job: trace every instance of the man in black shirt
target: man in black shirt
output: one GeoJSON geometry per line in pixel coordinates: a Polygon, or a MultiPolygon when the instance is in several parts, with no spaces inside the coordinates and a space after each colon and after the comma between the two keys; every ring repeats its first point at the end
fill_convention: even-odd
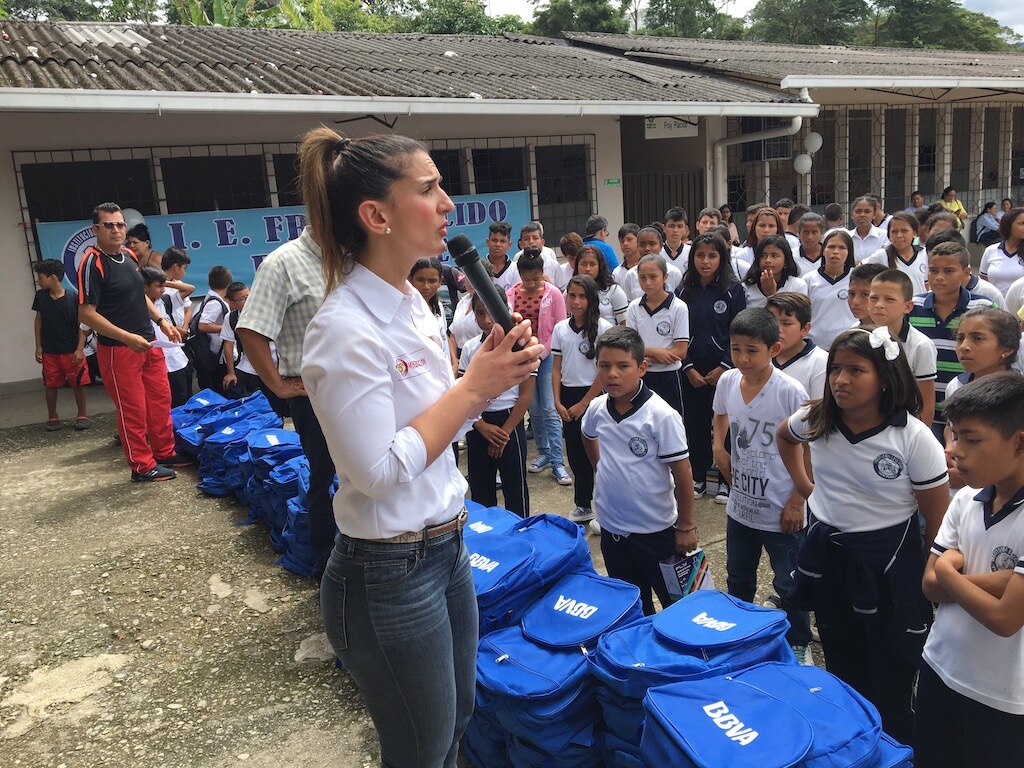
{"type": "Polygon", "coordinates": [[[134,481],[156,481],[172,479],[177,475],[172,468],[190,463],[175,454],[173,429],[170,414],[170,396],[163,351],[155,345],[150,319],[158,324],[162,333],[172,342],[180,342],[180,334],[167,319],[160,315],[144,293],[144,285],[135,254],[124,246],[126,227],[121,209],[115,203],[103,203],[93,210],[93,229],[98,243],[87,250],[78,268],[79,320],[97,333],[97,355],[104,385],[115,405],[119,438],[134,481]]]}

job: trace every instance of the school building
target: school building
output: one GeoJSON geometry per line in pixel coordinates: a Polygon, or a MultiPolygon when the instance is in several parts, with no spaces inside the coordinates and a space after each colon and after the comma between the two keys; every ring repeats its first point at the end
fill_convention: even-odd
{"type": "MultiPolygon", "coordinates": [[[[589,213],[600,212],[615,226],[626,220],[646,223],[677,203],[695,212],[707,202],[737,206],[788,195],[819,204],[847,201],[862,190],[883,190],[892,209],[915,187],[930,192],[953,182],[970,207],[981,197],[1024,197],[1024,76],[1024,56],[807,47],[585,34],[554,40],[523,35],[467,36],[394,35],[113,24],[16,22],[0,20],[0,152],[11,160],[0,164],[0,249],[9,277],[0,287],[4,333],[0,338],[0,392],[39,384],[31,322],[32,262],[44,256],[38,236],[39,223],[85,220],[97,202],[111,199],[148,217],[295,205],[295,141],[305,130],[323,123],[351,137],[392,130],[425,140],[452,194],[483,196],[514,190],[528,190],[531,216],[544,222],[549,241],[582,227],[589,213]],[[823,138],[809,174],[795,174],[793,160],[812,131],[823,138]]],[[[204,274],[189,276],[203,290],[204,274]]],[[[154,248],[169,246],[154,235],[154,248]]]]}

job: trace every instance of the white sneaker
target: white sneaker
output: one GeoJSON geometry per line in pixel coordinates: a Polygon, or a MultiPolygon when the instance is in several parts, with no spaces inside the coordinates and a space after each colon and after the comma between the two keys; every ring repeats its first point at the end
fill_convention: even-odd
{"type": "Polygon", "coordinates": [[[796,658],[799,665],[806,666],[814,666],[814,662],[812,652],[809,645],[802,646],[790,646],[796,658]]]}
{"type": "Polygon", "coordinates": [[[584,524],[594,519],[594,512],[589,508],[577,506],[569,515],[569,519],[575,523],[584,524]]]}
{"type": "Polygon", "coordinates": [[[601,535],[601,527],[596,519],[590,520],[589,526],[590,532],[595,535],[601,535]]]}
{"type": "Polygon", "coordinates": [[[720,485],[717,493],[714,498],[714,503],[722,505],[728,504],[729,494],[728,486],[724,485],[720,485]]]}

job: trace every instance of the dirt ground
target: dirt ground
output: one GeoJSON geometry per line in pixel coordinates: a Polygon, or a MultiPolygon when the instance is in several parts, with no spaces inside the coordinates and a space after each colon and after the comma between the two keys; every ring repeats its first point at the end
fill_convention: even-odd
{"type": "MultiPolygon", "coordinates": [[[[379,763],[375,734],[358,692],[344,671],[335,669],[321,628],[317,585],[278,567],[265,527],[240,525],[246,513],[235,500],[205,497],[195,489],[195,470],[182,470],[177,480],[153,485],[131,483],[120,449],[113,442],[113,415],[102,413],[92,431],[46,433],[38,424],[0,429],[0,719],[0,766],[67,768],[105,766],[361,768],[379,763]]],[[[724,508],[704,499],[698,503],[698,523],[717,583],[724,586],[724,508]]],[[[559,487],[549,472],[529,477],[533,511],[567,514],[572,507],[571,488],[559,487]]],[[[603,568],[593,535],[590,539],[598,569],[603,568]]]]}

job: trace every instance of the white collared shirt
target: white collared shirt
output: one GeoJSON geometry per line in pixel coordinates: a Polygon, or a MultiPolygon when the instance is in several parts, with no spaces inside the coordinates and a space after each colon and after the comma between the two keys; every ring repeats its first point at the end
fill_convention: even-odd
{"type": "Polygon", "coordinates": [[[859,264],[863,262],[867,257],[873,254],[877,251],[886,247],[889,243],[886,232],[874,226],[872,226],[866,236],[862,238],[857,232],[856,226],[847,231],[854,243],[854,255],[855,261],[859,264]]]}
{"type": "Polygon", "coordinates": [[[340,532],[354,538],[377,539],[414,531],[452,519],[463,506],[467,483],[456,466],[453,453],[447,449],[427,467],[425,440],[409,423],[436,402],[455,382],[436,319],[420,294],[407,283],[402,293],[358,263],[344,281],[330,293],[307,328],[303,352],[302,377],[338,472],[340,484],[332,505],[340,532]]]}

